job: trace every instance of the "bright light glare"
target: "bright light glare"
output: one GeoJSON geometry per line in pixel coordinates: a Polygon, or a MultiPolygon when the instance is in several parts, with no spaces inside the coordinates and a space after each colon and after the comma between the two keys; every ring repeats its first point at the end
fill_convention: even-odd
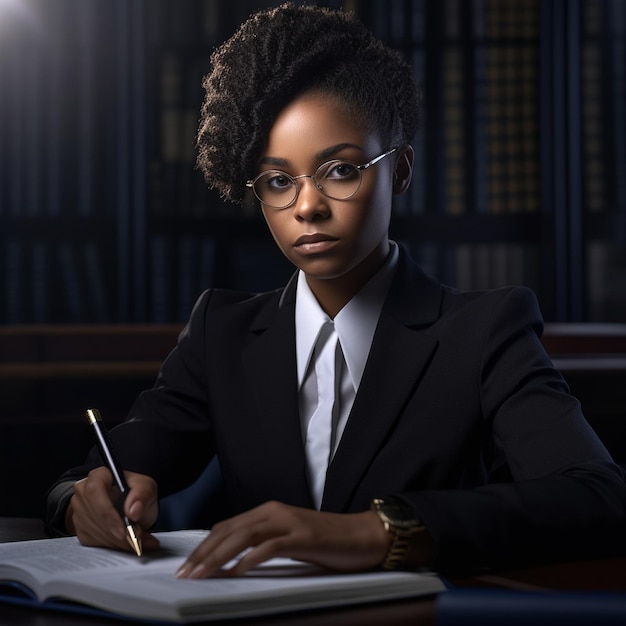
{"type": "Polygon", "coordinates": [[[33,9],[31,0],[0,0],[0,38],[15,31],[16,25],[21,26],[26,25],[32,29],[36,30],[40,30],[40,20],[33,9]]]}
{"type": "Polygon", "coordinates": [[[26,8],[24,0],[0,0],[0,20],[3,22],[7,14],[17,14],[24,11],[26,8]]]}

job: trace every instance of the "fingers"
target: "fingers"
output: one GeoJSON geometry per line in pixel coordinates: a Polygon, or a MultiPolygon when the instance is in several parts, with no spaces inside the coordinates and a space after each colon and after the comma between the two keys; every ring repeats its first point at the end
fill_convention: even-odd
{"type": "Polygon", "coordinates": [[[106,468],[96,468],[84,479],[76,482],[74,486],[74,493],[70,504],[72,512],[72,523],[79,540],[86,545],[100,545],[114,547],[122,547],[125,542],[125,529],[119,514],[115,508],[113,498],[113,485],[111,473],[106,468]]]}
{"type": "Polygon", "coordinates": [[[262,543],[253,549],[244,553],[242,557],[238,559],[228,571],[228,574],[232,576],[240,576],[244,574],[248,571],[268,560],[284,554],[288,549],[281,536],[277,536],[262,543]]]}
{"type": "Polygon", "coordinates": [[[265,524],[266,515],[263,506],[217,524],[213,527],[210,534],[192,553],[177,573],[178,578],[203,578],[224,572],[223,568],[240,554],[245,549],[266,541],[280,531],[276,527],[265,524]]]}
{"type": "Polygon", "coordinates": [[[329,568],[345,571],[356,571],[374,568],[384,559],[389,539],[377,515],[369,511],[363,513],[346,515],[321,512],[293,507],[278,503],[267,503],[248,512],[217,524],[206,539],[193,552],[177,573],[178,578],[202,578],[217,575],[240,575],[264,561],[277,556],[288,557],[313,563],[329,568]],[[233,564],[229,563],[241,555],[233,564]]]}
{"type": "Polygon", "coordinates": [[[126,479],[130,490],[124,502],[124,513],[133,524],[136,533],[144,551],[156,550],[160,545],[158,540],[144,529],[150,528],[155,522],[158,516],[158,495],[157,484],[152,478],[145,475],[129,472],[125,472],[126,479]]]}
{"type": "MultiPolygon", "coordinates": [[[[66,518],[68,530],[73,530],[82,544],[87,545],[108,547],[126,551],[130,550],[126,535],[127,531],[121,516],[118,504],[120,495],[113,483],[110,471],[105,467],[95,468],[85,479],[76,482],[66,518]]],[[[124,505],[124,512],[134,524],[136,532],[139,536],[145,549],[150,549],[158,545],[158,541],[141,529],[150,527],[155,520],[158,510],[156,490],[156,483],[150,477],[138,474],[127,473],[127,479],[130,489],[124,505]]]]}
{"type": "Polygon", "coordinates": [[[151,477],[141,474],[126,472],[125,474],[129,488],[129,492],[124,503],[124,511],[130,520],[137,523],[143,528],[150,528],[154,523],[158,515],[158,495],[157,484],[151,477]]]}

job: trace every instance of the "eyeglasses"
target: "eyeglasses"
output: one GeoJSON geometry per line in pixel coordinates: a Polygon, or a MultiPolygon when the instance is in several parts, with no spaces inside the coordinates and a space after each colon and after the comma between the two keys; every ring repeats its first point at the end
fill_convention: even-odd
{"type": "Polygon", "coordinates": [[[298,179],[311,178],[317,189],[327,197],[337,200],[345,200],[355,195],[361,186],[362,178],[362,172],[397,150],[397,146],[376,157],[361,166],[345,160],[333,160],[326,162],[319,166],[313,175],[300,175],[294,177],[280,170],[270,170],[262,172],[255,178],[246,182],[246,186],[252,189],[259,201],[267,206],[278,209],[285,209],[292,205],[297,199],[299,192],[298,179]]]}

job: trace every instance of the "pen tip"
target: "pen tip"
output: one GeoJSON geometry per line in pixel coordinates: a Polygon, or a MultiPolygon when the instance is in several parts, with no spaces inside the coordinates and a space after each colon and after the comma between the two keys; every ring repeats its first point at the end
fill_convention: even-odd
{"type": "Polygon", "coordinates": [[[142,547],[140,542],[136,535],[136,534],[132,525],[127,526],[128,533],[127,538],[129,543],[135,552],[138,557],[142,556],[142,547]]]}

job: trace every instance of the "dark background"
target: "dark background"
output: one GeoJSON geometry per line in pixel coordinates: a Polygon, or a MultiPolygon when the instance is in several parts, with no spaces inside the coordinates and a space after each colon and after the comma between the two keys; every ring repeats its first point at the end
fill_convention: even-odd
{"type": "MultiPolygon", "coordinates": [[[[253,9],[279,3],[232,0],[3,0],[0,4],[0,324],[177,322],[185,320],[197,295],[207,286],[238,287],[259,290],[280,286],[291,271],[273,243],[257,212],[225,204],[205,187],[200,172],[194,169],[194,138],[209,55],[253,9]]],[[[625,321],[626,312],[626,4],[620,0],[355,0],[317,4],[353,9],[384,41],[400,49],[413,63],[425,95],[423,127],[415,142],[417,161],[411,192],[398,201],[392,234],[407,245],[426,269],[448,284],[472,288],[524,283],[536,290],[547,321],[625,321]]]]}

